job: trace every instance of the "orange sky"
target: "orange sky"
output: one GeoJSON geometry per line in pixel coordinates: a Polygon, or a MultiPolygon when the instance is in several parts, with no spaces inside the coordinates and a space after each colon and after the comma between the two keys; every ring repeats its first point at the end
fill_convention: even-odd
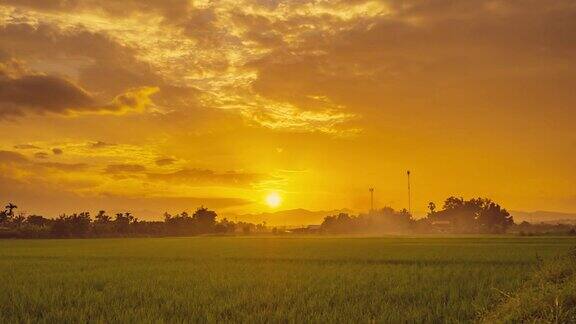
{"type": "Polygon", "coordinates": [[[53,216],[59,212],[106,209],[110,211],[130,210],[145,218],[204,205],[226,214],[271,211],[264,198],[273,191],[283,198],[279,209],[304,208],[320,211],[339,208],[366,209],[369,204],[368,187],[376,187],[376,206],[407,207],[405,170],[413,170],[413,208],[417,215],[423,213],[429,200],[438,204],[449,195],[490,197],[512,210],[547,210],[576,212],[576,4],[572,1],[329,1],[295,0],[291,1],[75,0],[0,0],[0,201],[14,201],[25,211],[53,216]]]}

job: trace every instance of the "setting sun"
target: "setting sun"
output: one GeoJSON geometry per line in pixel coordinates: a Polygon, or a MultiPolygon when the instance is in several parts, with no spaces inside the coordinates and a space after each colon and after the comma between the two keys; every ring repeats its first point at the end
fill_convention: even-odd
{"type": "Polygon", "coordinates": [[[265,199],[266,203],[268,206],[273,208],[277,207],[281,204],[282,200],[281,196],[277,193],[276,192],[272,192],[267,195],[265,199]]]}

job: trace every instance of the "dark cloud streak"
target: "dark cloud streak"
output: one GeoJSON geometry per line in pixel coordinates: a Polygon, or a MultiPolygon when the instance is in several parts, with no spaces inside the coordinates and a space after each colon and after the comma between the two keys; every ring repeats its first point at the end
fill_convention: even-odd
{"type": "Polygon", "coordinates": [[[148,173],[148,178],[154,180],[178,183],[185,183],[191,185],[219,185],[242,186],[252,184],[260,181],[266,178],[264,175],[253,173],[227,172],[223,173],[218,173],[212,170],[202,169],[183,169],[170,173],[148,173]]]}
{"type": "Polygon", "coordinates": [[[71,110],[80,109],[89,109],[94,105],[94,101],[88,93],[67,80],[51,76],[39,75],[27,75],[17,79],[5,78],[0,78],[0,117],[11,115],[21,115],[29,113],[41,114],[48,113],[66,113],[71,110]]]}

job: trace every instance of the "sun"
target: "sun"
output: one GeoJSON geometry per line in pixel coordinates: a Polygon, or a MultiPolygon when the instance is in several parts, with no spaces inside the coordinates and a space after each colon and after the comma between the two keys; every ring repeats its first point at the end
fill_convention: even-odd
{"type": "Polygon", "coordinates": [[[265,201],[268,206],[273,208],[277,207],[282,203],[282,199],[280,195],[276,192],[271,192],[265,197],[265,201]]]}

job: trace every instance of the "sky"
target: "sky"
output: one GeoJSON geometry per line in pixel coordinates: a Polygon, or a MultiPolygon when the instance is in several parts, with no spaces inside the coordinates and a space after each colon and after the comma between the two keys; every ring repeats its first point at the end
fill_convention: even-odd
{"type": "Polygon", "coordinates": [[[205,1],[167,0],[0,0],[0,200],[16,202],[20,210],[47,215],[88,210],[131,211],[142,218],[160,218],[163,212],[190,210],[202,205],[223,213],[254,213],[297,208],[314,210],[369,209],[369,187],[375,188],[375,207],[408,208],[406,170],[411,170],[413,213],[423,215],[430,200],[440,205],[447,196],[490,197],[507,209],[576,212],[576,3],[570,0],[460,1],[269,0],[205,1]]]}

